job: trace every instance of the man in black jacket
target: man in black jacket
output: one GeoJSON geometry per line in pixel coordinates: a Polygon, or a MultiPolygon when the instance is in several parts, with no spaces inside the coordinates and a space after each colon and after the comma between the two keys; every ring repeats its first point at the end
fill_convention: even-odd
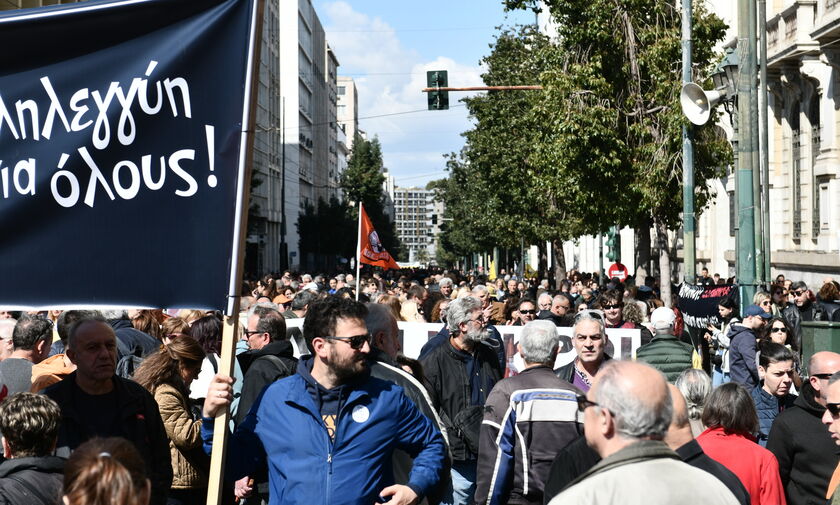
{"type": "Polygon", "coordinates": [[[61,414],[57,403],[44,396],[25,392],[13,395],[0,404],[0,432],[3,436],[3,449],[6,459],[0,466],[0,505],[55,505],[61,502],[64,460],[52,455],[56,445],[61,414]]]}
{"type": "Polygon", "coordinates": [[[437,346],[421,359],[428,382],[433,403],[446,424],[453,459],[451,496],[444,502],[450,504],[466,504],[471,503],[475,488],[478,441],[484,403],[493,387],[502,376],[502,369],[495,351],[483,343],[488,339],[487,320],[481,308],[481,301],[472,297],[464,297],[451,302],[447,310],[448,341],[437,346]]]}
{"type": "Polygon", "coordinates": [[[574,361],[555,370],[555,374],[560,378],[574,385],[582,391],[588,391],[596,374],[604,364],[612,358],[605,352],[609,343],[603,320],[599,313],[589,311],[580,313],[576,316],[572,338],[572,342],[576,352],[576,357],[574,361]]]}
{"type": "Polygon", "coordinates": [[[66,354],[78,369],[63,380],[43,391],[60,406],[62,417],[59,433],[57,455],[64,457],[88,439],[95,437],[121,437],[133,442],[143,458],[152,488],[151,505],[162,505],[166,503],[173,476],[169,448],[169,443],[156,401],[148,391],[134,382],[115,375],[117,350],[117,343],[114,331],[100,314],[77,321],[69,330],[66,354]]]}
{"type": "MultiPolygon", "coordinates": [[[[277,380],[295,373],[298,360],[294,357],[292,345],[287,339],[285,318],[273,303],[259,303],[252,307],[249,314],[247,328],[244,333],[250,349],[237,357],[244,375],[242,391],[235,419],[237,425],[243,421],[264,388],[277,380]]],[[[237,498],[249,498],[256,487],[259,498],[267,501],[268,493],[268,480],[267,473],[255,476],[256,485],[250,485],[251,476],[245,477],[235,483],[235,493],[237,498]]]]}
{"type": "Polygon", "coordinates": [[[792,408],[786,409],[776,417],[769,434],[767,447],[777,458],[788,505],[804,505],[814,503],[826,503],[825,495],[830,477],[840,458],[830,435],[822,424],[821,419],[826,409],[828,381],[832,374],[840,370],[840,354],[824,351],[813,354],[809,362],[809,381],[805,383],[792,408]]]}

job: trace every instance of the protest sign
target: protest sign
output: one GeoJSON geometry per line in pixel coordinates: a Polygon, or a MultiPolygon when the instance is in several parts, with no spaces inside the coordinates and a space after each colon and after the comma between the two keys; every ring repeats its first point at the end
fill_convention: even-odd
{"type": "Polygon", "coordinates": [[[163,307],[176,306],[232,311],[229,297],[239,294],[235,281],[240,221],[236,211],[245,187],[246,127],[248,123],[256,9],[255,0],[131,0],[102,2],[83,2],[41,9],[7,11],[0,15],[0,47],[6,48],[0,80],[0,252],[0,306],[29,307],[102,305],[163,307]]]}
{"type": "Polygon", "coordinates": [[[722,285],[700,286],[683,283],[679,288],[679,302],[678,307],[682,315],[685,325],[692,328],[705,329],[710,325],[719,326],[721,322],[719,316],[718,305],[721,300],[735,296],[735,285],[722,285]]]}

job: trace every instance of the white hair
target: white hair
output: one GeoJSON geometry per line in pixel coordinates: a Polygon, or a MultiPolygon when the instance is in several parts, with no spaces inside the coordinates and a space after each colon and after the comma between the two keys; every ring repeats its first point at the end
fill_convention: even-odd
{"type": "Polygon", "coordinates": [[[475,310],[481,308],[481,302],[476,298],[469,296],[458,298],[450,303],[446,310],[447,322],[447,327],[451,335],[457,335],[460,331],[460,324],[469,322],[471,313],[475,310]]]}
{"type": "Polygon", "coordinates": [[[12,338],[13,331],[16,324],[16,319],[2,319],[0,322],[0,339],[7,340],[12,338]]]}
{"type": "Polygon", "coordinates": [[[523,327],[519,341],[521,348],[522,357],[526,363],[536,363],[552,365],[556,355],[556,351],[559,345],[559,336],[557,332],[557,328],[552,321],[545,320],[536,320],[528,323],[523,327]]]}
{"type": "Polygon", "coordinates": [[[654,404],[649,397],[640,398],[624,378],[621,369],[628,362],[614,361],[607,365],[598,372],[598,386],[595,393],[595,401],[601,408],[606,409],[614,416],[616,431],[624,438],[636,439],[647,438],[658,440],[662,440],[669,428],[673,414],[673,407],[669,389],[664,385],[667,381],[661,372],[646,365],[641,365],[655,370],[662,379],[665,395],[654,404]]]}

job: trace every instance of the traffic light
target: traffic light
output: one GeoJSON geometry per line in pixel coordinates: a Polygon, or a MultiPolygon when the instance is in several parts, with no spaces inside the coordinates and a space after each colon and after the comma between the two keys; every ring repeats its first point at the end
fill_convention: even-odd
{"type": "MultiPolygon", "coordinates": [[[[447,110],[449,107],[448,91],[428,91],[428,110],[447,110]]],[[[439,71],[427,71],[427,88],[437,88],[448,87],[448,73],[444,70],[439,71]]]]}
{"type": "Polygon", "coordinates": [[[606,257],[610,262],[621,262],[621,238],[619,232],[619,228],[616,226],[612,226],[608,232],[606,244],[607,248],[606,257]]]}

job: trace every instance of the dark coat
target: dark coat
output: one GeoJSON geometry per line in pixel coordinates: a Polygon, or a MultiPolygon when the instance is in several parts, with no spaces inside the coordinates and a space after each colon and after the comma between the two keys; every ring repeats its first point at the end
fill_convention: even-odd
{"type": "Polygon", "coordinates": [[[750,391],[759,384],[759,378],[756,360],[756,354],[757,350],[755,333],[749,328],[739,323],[730,326],[729,334],[730,342],[730,370],[731,380],[744,386],[750,391]]]}
{"type": "Polygon", "coordinates": [[[789,505],[806,505],[814,503],[824,504],[829,480],[840,458],[837,453],[837,447],[826,428],[821,421],[825,408],[815,401],[815,392],[808,381],[806,382],[793,406],[778,415],[769,433],[767,447],[777,458],[782,482],[789,505]]]}
{"type": "Polygon", "coordinates": [[[143,357],[156,352],[160,349],[161,342],[148,334],[133,327],[130,320],[126,319],[112,319],[107,322],[112,328],[116,334],[118,346],[118,359],[132,354],[143,357]]]}
{"type": "Polygon", "coordinates": [[[781,401],[776,397],[765,391],[760,384],[751,391],[751,395],[757,411],[760,428],[758,436],[758,441],[761,446],[766,447],[769,434],[774,421],[781,411],[793,406],[797,396],[792,394],[787,394],[781,401]]]}
{"type": "Polygon", "coordinates": [[[53,456],[43,457],[26,457],[7,460],[0,464],[0,505],[56,505],[61,503],[63,476],[64,459],[53,456]]]}
{"type": "MultiPolygon", "coordinates": [[[[555,375],[564,380],[570,383],[574,383],[575,367],[575,359],[573,361],[565,365],[554,370],[555,375]]],[[[604,354],[604,363],[612,359],[611,355],[604,354]]]]}
{"type": "Polygon", "coordinates": [[[676,336],[668,334],[657,334],[650,342],[638,348],[636,354],[636,359],[647,363],[659,370],[664,374],[669,382],[673,383],[683,371],[692,367],[692,358],[694,350],[691,344],[678,340],[676,336]]]}
{"type": "Polygon", "coordinates": [[[241,394],[235,420],[236,425],[242,422],[263,389],[277,380],[295,374],[298,359],[294,358],[292,345],[289,341],[272,341],[262,348],[247,351],[238,355],[237,359],[240,364],[244,376],[241,394]]]}
{"type": "Polygon", "coordinates": [[[545,484],[543,501],[546,505],[572,482],[596,465],[601,459],[598,453],[587,445],[585,438],[581,436],[558,452],[551,465],[545,484]]]}
{"type": "MultiPolygon", "coordinates": [[[[480,406],[473,406],[471,400],[472,389],[464,356],[447,341],[433,349],[421,360],[430,388],[429,392],[434,406],[441,415],[442,420],[446,425],[452,456],[455,461],[475,460],[478,454],[469,449],[466,440],[466,435],[461,428],[466,426],[456,426],[456,416],[464,410],[465,414],[471,407],[482,407],[491,390],[503,375],[496,353],[488,345],[476,344],[473,356],[476,361],[476,368],[481,389],[478,393],[482,398],[480,406]]],[[[476,430],[475,439],[479,435],[476,430]]]]}
{"type": "MultiPolygon", "coordinates": [[[[493,349],[498,358],[501,369],[504,370],[507,365],[507,360],[504,343],[500,334],[494,325],[488,325],[489,337],[483,344],[493,349]]],[[[449,342],[449,338],[450,334],[448,329],[445,325],[435,336],[430,339],[422,347],[419,355],[417,359],[421,361],[435,348],[449,342]]]]}
{"type": "Polygon", "coordinates": [[[735,496],[742,505],[750,505],[751,501],[749,494],[737,475],[720,463],[714,460],[704,453],[701,447],[695,439],[674,450],[685,463],[705,471],[713,475],[723,482],[735,496]]]}
{"type": "MultiPolygon", "coordinates": [[[[151,505],[164,505],[173,479],[168,440],[157,403],[152,395],[145,389],[132,381],[114,375],[113,380],[118,403],[114,407],[121,419],[121,432],[108,435],[121,436],[134,443],[144,461],[147,473],[152,485],[151,505]]],[[[70,452],[95,435],[88,426],[82,424],[82,419],[76,409],[76,392],[80,390],[76,384],[76,371],[63,380],[44,390],[45,394],[59,404],[62,416],[56,453],[60,456],[69,456],[70,452]]]]}

